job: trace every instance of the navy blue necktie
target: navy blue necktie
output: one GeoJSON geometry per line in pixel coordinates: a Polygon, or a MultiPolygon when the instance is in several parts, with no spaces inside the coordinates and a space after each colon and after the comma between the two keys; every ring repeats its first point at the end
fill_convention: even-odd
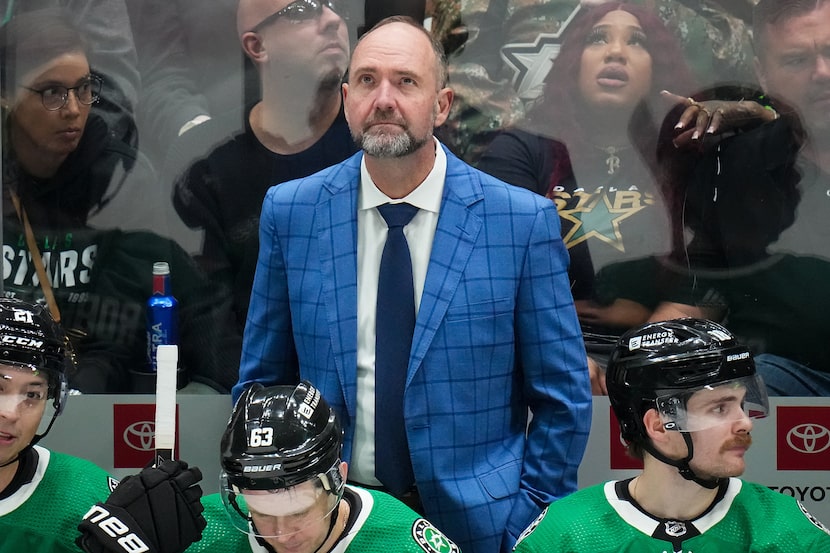
{"type": "Polygon", "coordinates": [[[375,363],[375,477],[394,495],[400,496],[411,488],[414,478],[407,441],[403,413],[403,396],[415,323],[415,306],[411,259],[407,241],[402,228],[411,221],[419,209],[409,204],[400,203],[383,205],[378,207],[389,228],[381,259],[377,295],[375,363]]]}

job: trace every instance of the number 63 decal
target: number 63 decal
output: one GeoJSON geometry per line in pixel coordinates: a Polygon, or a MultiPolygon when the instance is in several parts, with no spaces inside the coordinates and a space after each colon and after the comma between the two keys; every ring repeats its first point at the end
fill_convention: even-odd
{"type": "Polygon", "coordinates": [[[249,447],[267,447],[273,445],[273,428],[265,427],[266,428],[252,429],[249,442],[249,447]]]}

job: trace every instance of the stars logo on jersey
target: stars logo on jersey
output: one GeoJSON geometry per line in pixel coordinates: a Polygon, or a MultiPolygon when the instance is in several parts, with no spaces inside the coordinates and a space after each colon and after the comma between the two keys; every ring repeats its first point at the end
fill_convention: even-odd
{"type": "Polygon", "coordinates": [[[802,512],[808,519],[811,523],[829,535],[830,535],[830,530],[820,521],[810,513],[806,509],[801,502],[797,501],[796,502],[799,508],[802,512]]]}
{"type": "Polygon", "coordinates": [[[545,79],[561,49],[561,36],[579,10],[581,5],[577,2],[576,6],[563,22],[555,33],[539,33],[532,43],[511,43],[504,45],[501,49],[501,56],[507,66],[513,73],[512,83],[519,96],[526,100],[531,100],[537,97],[543,88],[545,79]]]}
{"type": "Polygon", "coordinates": [[[517,545],[533,532],[540,524],[544,518],[547,513],[548,509],[546,507],[535,520],[520,534],[517,540],[516,545],[517,545]]]}
{"type": "Polygon", "coordinates": [[[623,238],[619,225],[625,219],[632,216],[654,202],[653,197],[647,193],[642,193],[633,186],[628,190],[618,190],[612,187],[606,192],[600,188],[595,194],[578,191],[573,194],[580,197],[576,206],[572,208],[560,208],[559,213],[562,218],[573,223],[573,227],[568,232],[563,240],[568,249],[591,238],[596,238],[624,253],[625,249],[623,238]],[[612,202],[610,194],[614,194],[612,202]]]}
{"type": "Polygon", "coordinates": [[[436,527],[423,518],[419,518],[413,523],[412,530],[412,535],[416,542],[425,553],[460,553],[458,546],[441,533],[436,527]]]}
{"type": "Polygon", "coordinates": [[[120,481],[116,479],[109,476],[107,478],[107,486],[111,494],[115,489],[116,489],[120,482],[120,481]]]}

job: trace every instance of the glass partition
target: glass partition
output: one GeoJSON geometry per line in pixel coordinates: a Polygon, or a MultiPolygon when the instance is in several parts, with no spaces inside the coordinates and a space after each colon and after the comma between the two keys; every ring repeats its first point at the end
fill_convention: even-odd
{"type": "Polygon", "coordinates": [[[649,0],[625,3],[596,0],[436,0],[422,1],[296,0],[7,0],[0,2],[2,54],[3,294],[50,304],[72,336],[80,367],[70,386],[84,393],[136,393],[152,391],[150,351],[159,338],[147,324],[148,300],[154,292],[153,264],[167,261],[178,312],[163,321],[180,346],[181,387],[194,392],[227,393],[236,380],[245,320],[258,252],[258,217],[268,187],[315,172],[356,153],[340,103],[340,86],[357,36],[386,14],[406,14],[422,20],[446,48],[455,96],[451,116],[435,133],[453,154],[511,184],[550,198],[559,209],[562,237],[570,254],[571,291],[581,320],[592,371],[602,372],[611,345],[622,332],[649,319],[693,315],[717,319],[752,346],[773,395],[823,395],[829,384],[830,352],[822,315],[830,302],[825,282],[830,256],[825,210],[830,209],[830,2],[719,1],[649,0]]]}

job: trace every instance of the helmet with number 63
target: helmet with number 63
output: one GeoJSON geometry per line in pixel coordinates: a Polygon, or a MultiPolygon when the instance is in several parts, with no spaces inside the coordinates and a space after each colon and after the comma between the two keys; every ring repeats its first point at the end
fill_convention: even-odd
{"type": "Polygon", "coordinates": [[[343,433],[335,413],[315,387],[305,381],[295,386],[280,386],[264,387],[257,383],[245,390],[237,402],[221,442],[221,494],[227,510],[235,526],[242,531],[262,536],[252,523],[251,512],[275,517],[311,512],[316,519],[328,516],[338,504],[344,491],[345,481],[340,468],[343,433]]]}

